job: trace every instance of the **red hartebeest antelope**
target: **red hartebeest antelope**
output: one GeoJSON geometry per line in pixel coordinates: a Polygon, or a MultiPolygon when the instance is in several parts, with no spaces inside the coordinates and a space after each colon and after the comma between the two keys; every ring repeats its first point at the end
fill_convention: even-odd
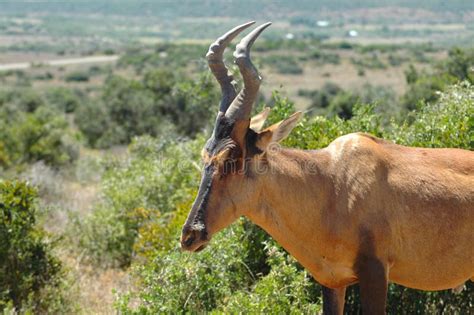
{"type": "Polygon", "coordinates": [[[457,149],[435,149],[413,148],[398,145],[361,133],[345,135],[335,140],[325,149],[309,151],[290,149],[272,150],[272,143],[277,143],[287,136],[298,121],[300,113],[261,131],[268,110],[251,120],[249,115],[258,92],[261,79],[250,59],[249,50],[256,38],[270,23],[260,26],[249,34],[237,45],[234,56],[244,81],[243,89],[237,94],[232,83],[233,79],[223,62],[223,52],[231,40],[254,22],[250,22],[232,29],[211,45],[207,57],[210,68],[220,85],[223,94],[213,133],[202,153],[204,168],[198,194],[182,231],[181,244],[184,250],[197,251],[203,249],[213,235],[243,215],[264,229],[303,265],[323,287],[323,309],[325,313],[342,314],[346,287],[355,283],[360,284],[362,310],[367,314],[384,314],[388,281],[423,290],[438,290],[457,287],[469,279],[474,280],[474,152],[457,149]]]}

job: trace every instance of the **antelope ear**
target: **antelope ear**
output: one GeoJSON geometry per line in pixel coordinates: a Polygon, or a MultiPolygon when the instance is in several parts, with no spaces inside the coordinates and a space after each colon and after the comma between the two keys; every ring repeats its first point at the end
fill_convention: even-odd
{"type": "Polygon", "coordinates": [[[237,143],[239,148],[241,149],[242,157],[245,157],[246,152],[246,146],[245,139],[248,129],[249,129],[250,119],[245,119],[247,120],[237,120],[234,124],[233,129],[231,133],[231,138],[237,143]]]}
{"type": "Polygon", "coordinates": [[[250,128],[254,130],[256,132],[260,132],[270,112],[270,108],[269,107],[265,107],[263,111],[256,115],[251,118],[250,124],[250,128]]]}
{"type": "Polygon", "coordinates": [[[296,125],[302,116],[302,112],[296,112],[288,118],[273,125],[267,128],[263,131],[258,134],[257,137],[256,146],[263,151],[265,151],[269,144],[272,143],[279,142],[286,138],[296,125]]]}

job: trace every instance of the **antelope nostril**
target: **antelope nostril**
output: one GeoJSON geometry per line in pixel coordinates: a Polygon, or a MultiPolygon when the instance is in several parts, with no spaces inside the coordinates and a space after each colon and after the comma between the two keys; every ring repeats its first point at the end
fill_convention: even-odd
{"type": "Polygon", "coordinates": [[[195,240],[195,234],[193,233],[189,235],[184,241],[184,245],[188,247],[192,245],[195,240]]]}

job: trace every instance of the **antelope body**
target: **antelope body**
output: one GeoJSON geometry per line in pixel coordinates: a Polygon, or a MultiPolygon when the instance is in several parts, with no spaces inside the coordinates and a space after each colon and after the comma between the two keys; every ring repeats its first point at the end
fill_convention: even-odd
{"type": "Polygon", "coordinates": [[[243,214],[265,230],[303,265],[323,287],[323,310],[329,314],[342,314],[346,287],[359,282],[363,312],[369,314],[384,314],[388,281],[421,290],[439,290],[457,287],[469,279],[474,280],[474,152],[457,149],[430,149],[405,147],[362,133],[351,134],[338,138],[325,149],[309,151],[279,148],[273,145],[286,137],[299,120],[300,112],[262,131],[268,109],[250,120],[250,114],[261,80],[250,59],[249,49],[258,35],[270,24],[264,24],[245,37],[237,47],[234,55],[244,81],[244,89],[237,95],[222,59],[223,50],[235,36],[254,22],[235,27],[211,45],[207,58],[211,69],[221,86],[223,95],[213,134],[203,150],[204,169],[198,195],[182,230],[181,245],[184,250],[199,251],[206,246],[213,234],[226,227],[243,214]]]}

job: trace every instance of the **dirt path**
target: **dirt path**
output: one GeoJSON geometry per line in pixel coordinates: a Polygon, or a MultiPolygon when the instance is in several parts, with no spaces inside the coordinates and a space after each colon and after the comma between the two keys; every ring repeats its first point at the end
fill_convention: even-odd
{"type": "Polygon", "coordinates": [[[16,70],[20,70],[40,66],[61,66],[82,64],[97,63],[109,63],[116,62],[120,56],[117,55],[106,55],[102,56],[95,56],[75,58],[62,59],[48,60],[40,60],[32,62],[10,63],[0,64],[0,71],[16,70]]]}

